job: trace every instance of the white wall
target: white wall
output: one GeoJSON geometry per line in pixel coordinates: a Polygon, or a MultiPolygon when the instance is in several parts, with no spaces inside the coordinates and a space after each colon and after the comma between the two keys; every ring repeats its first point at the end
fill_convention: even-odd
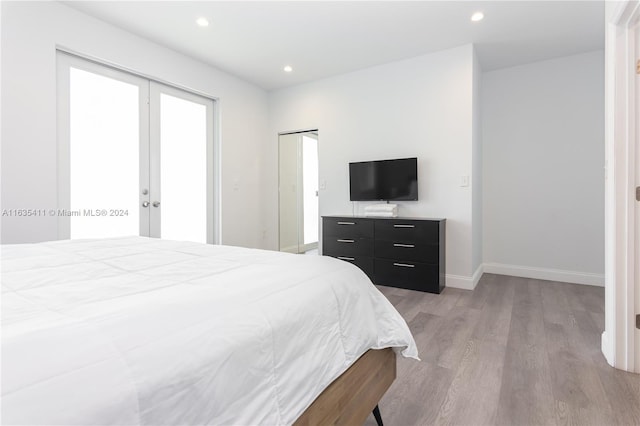
{"type": "Polygon", "coordinates": [[[484,248],[485,272],[492,272],[597,285],[603,285],[604,255],[604,62],[602,50],[588,53],[484,73],[482,85],[483,142],[484,248]]]}
{"type": "Polygon", "coordinates": [[[269,190],[263,194],[263,203],[270,208],[265,217],[268,247],[277,248],[277,235],[272,230],[277,229],[277,132],[315,128],[319,129],[319,148],[320,182],[327,186],[320,190],[320,214],[350,214],[354,211],[362,213],[364,203],[353,204],[349,201],[348,162],[418,156],[419,202],[400,202],[399,212],[401,216],[447,217],[447,284],[470,288],[472,269],[472,234],[471,187],[460,187],[461,175],[472,176],[472,86],[473,46],[467,45],[461,47],[358,71],[270,93],[270,151],[266,176],[269,190]]]}
{"type": "MultiPolygon", "coordinates": [[[[143,74],[208,94],[219,99],[220,115],[220,135],[222,155],[222,242],[226,244],[262,247],[262,207],[260,203],[260,185],[263,172],[261,158],[267,136],[267,93],[261,89],[223,72],[76,11],[61,4],[50,2],[1,2],[2,90],[2,209],[21,208],[56,208],[56,46],[60,46],[131,69],[143,74]]],[[[57,239],[56,217],[20,218],[2,217],[2,243],[31,242],[57,239]]]]}
{"type": "MultiPolygon", "coordinates": [[[[472,288],[471,276],[484,261],[492,271],[547,277],[578,282],[601,283],[603,270],[603,82],[602,51],[584,54],[481,74],[473,47],[469,45],[350,73],[270,93],[216,69],[54,2],[2,2],[2,154],[2,208],[56,208],[56,45],[219,98],[222,150],[222,241],[227,244],[277,249],[278,209],[277,198],[278,131],[319,128],[320,183],[320,214],[362,213],[364,203],[351,204],[348,192],[348,162],[414,156],[419,158],[420,201],[400,203],[401,216],[447,217],[447,270],[450,284],[472,288]],[[469,188],[459,186],[462,175],[471,176],[469,188]]],[[[2,218],[2,242],[30,242],[57,239],[56,218],[2,218]]]]}

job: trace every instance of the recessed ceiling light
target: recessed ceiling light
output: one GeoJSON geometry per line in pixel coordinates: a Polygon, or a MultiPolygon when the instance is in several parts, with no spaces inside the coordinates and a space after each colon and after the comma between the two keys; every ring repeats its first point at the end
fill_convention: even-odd
{"type": "Polygon", "coordinates": [[[207,27],[209,24],[209,22],[206,18],[202,17],[201,17],[196,20],[197,25],[201,26],[202,27],[207,27]]]}
{"type": "Polygon", "coordinates": [[[283,69],[285,72],[289,73],[293,71],[293,69],[290,65],[286,65],[283,69]]]}
{"type": "Polygon", "coordinates": [[[484,14],[481,12],[475,12],[471,17],[471,21],[476,22],[480,21],[484,18],[484,14]]]}

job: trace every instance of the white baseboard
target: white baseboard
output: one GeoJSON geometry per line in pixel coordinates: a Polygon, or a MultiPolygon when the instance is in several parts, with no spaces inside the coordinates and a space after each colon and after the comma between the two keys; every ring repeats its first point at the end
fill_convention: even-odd
{"type": "Polygon", "coordinates": [[[507,275],[528,278],[563,282],[603,287],[605,281],[604,274],[587,273],[563,270],[541,268],[491,263],[484,263],[484,272],[502,275],[507,275]]]}
{"type": "Polygon", "coordinates": [[[467,290],[473,290],[474,288],[473,281],[472,277],[462,276],[458,275],[446,274],[446,279],[445,286],[451,288],[455,288],[467,290]]]}
{"type": "Polygon", "coordinates": [[[456,288],[460,289],[469,290],[474,290],[478,283],[483,273],[483,265],[481,264],[476,270],[472,276],[464,276],[448,274],[446,276],[446,287],[456,288]]]}
{"type": "Polygon", "coordinates": [[[480,280],[484,272],[484,264],[480,264],[472,276],[472,281],[474,290],[480,280]]]}

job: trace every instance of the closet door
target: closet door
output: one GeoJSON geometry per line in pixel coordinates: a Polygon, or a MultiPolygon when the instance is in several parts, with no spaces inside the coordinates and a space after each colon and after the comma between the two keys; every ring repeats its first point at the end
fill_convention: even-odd
{"type": "Polygon", "coordinates": [[[148,107],[149,85],[145,79],[63,53],[58,52],[58,179],[58,233],[60,238],[99,238],[132,235],[149,236],[149,112],[148,107]]]}
{"type": "Polygon", "coordinates": [[[150,236],[167,239],[210,243],[214,243],[213,134],[213,101],[209,99],[152,81],[150,85],[150,132],[151,136],[150,165],[150,236]]]}
{"type": "Polygon", "coordinates": [[[319,227],[318,214],[318,131],[310,131],[294,133],[284,133],[279,135],[279,250],[294,253],[305,253],[318,249],[318,231],[319,227]]]}

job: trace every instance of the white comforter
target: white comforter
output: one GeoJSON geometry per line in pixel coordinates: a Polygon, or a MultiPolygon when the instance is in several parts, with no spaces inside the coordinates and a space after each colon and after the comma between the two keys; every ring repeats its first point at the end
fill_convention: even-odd
{"type": "Polygon", "coordinates": [[[133,237],[115,239],[70,241],[2,246],[2,424],[124,425],[291,424],[329,384],[370,348],[396,347],[406,357],[417,357],[416,346],[404,320],[360,270],[350,264],[327,257],[293,255],[267,251],[133,237]]]}

